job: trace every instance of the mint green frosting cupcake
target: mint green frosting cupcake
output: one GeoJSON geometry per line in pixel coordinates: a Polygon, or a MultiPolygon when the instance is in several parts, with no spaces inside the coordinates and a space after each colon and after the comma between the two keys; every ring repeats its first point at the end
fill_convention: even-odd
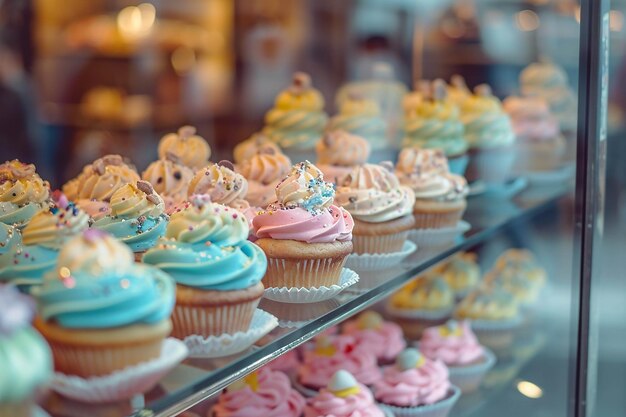
{"type": "Polygon", "coordinates": [[[172,214],[165,237],[159,241],[156,247],[147,251],[143,258],[144,263],[155,265],[172,276],[177,283],[191,287],[207,290],[229,291],[245,289],[258,284],[264,275],[267,267],[267,258],[260,248],[247,240],[249,230],[246,218],[241,212],[221,204],[211,203],[208,196],[193,196],[190,202],[172,214]]]}
{"type": "Polygon", "coordinates": [[[20,294],[13,286],[3,285],[0,290],[0,415],[6,415],[23,416],[30,412],[30,406],[35,393],[51,379],[53,367],[51,351],[42,336],[29,325],[34,313],[34,307],[30,299],[20,294]]]}

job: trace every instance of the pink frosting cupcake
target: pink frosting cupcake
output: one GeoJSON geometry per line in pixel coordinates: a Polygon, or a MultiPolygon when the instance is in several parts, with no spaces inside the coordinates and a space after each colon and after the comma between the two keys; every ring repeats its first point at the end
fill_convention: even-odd
{"type": "Polygon", "coordinates": [[[392,322],[384,321],[380,315],[373,311],[368,311],[361,314],[357,319],[346,322],[343,327],[343,333],[354,337],[359,347],[363,348],[375,355],[378,361],[388,361],[396,357],[400,352],[406,348],[406,344],[401,327],[392,322]]]}
{"type": "Polygon", "coordinates": [[[327,385],[334,374],[339,370],[343,369],[353,374],[360,383],[368,385],[374,384],[380,377],[381,373],[377,365],[376,357],[366,349],[358,345],[356,341],[352,336],[344,335],[322,336],[317,338],[315,348],[304,352],[303,363],[298,370],[298,380],[304,387],[317,390],[327,385]]]}
{"type": "Polygon", "coordinates": [[[377,400],[392,410],[395,416],[416,416],[427,414],[431,417],[447,416],[450,410],[460,395],[460,390],[450,384],[448,370],[444,363],[439,360],[432,360],[427,358],[416,349],[410,348],[403,351],[396,359],[396,364],[384,368],[383,377],[374,384],[374,393],[377,400]]]}
{"type": "Polygon", "coordinates": [[[304,417],[384,417],[385,413],[376,405],[369,389],[365,386],[357,382],[353,375],[344,370],[338,370],[331,378],[326,388],[322,390],[319,394],[309,400],[304,413],[304,417]]]}
{"type": "Polygon", "coordinates": [[[262,368],[257,372],[251,374],[227,388],[220,396],[217,403],[212,409],[211,417],[301,417],[305,404],[303,397],[292,388],[288,377],[283,373],[266,368],[262,368]]]}
{"type": "Polygon", "coordinates": [[[448,366],[451,382],[461,389],[463,393],[471,392],[477,389],[484,376],[495,363],[495,355],[479,343],[470,326],[468,321],[458,322],[450,319],[445,325],[433,327],[426,329],[419,343],[419,347],[422,353],[427,357],[434,360],[440,360],[448,366]]]}

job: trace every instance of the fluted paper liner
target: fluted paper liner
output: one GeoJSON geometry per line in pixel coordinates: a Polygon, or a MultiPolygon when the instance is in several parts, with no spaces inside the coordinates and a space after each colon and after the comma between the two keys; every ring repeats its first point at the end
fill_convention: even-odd
{"type": "Polygon", "coordinates": [[[414,229],[409,232],[408,239],[416,244],[419,248],[435,247],[444,246],[454,242],[457,237],[470,230],[471,226],[468,222],[461,220],[455,227],[435,229],[414,229]]]}
{"type": "Polygon", "coordinates": [[[393,416],[398,417],[447,417],[461,395],[461,390],[457,387],[451,384],[449,392],[447,397],[433,404],[423,405],[412,407],[401,407],[384,404],[380,404],[381,408],[391,411],[393,416]]]}
{"type": "Polygon", "coordinates": [[[307,288],[308,287],[295,288],[283,287],[279,288],[271,287],[265,289],[264,297],[273,301],[298,304],[303,303],[313,303],[327,300],[334,297],[347,288],[355,284],[359,281],[359,275],[351,269],[343,268],[340,277],[339,285],[335,285],[307,288]]]}
{"type": "Polygon", "coordinates": [[[463,394],[474,392],[477,388],[478,389],[485,375],[496,363],[496,355],[490,350],[483,346],[484,353],[482,362],[466,366],[448,366],[449,372],[449,377],[452,384],[460,388],[463,394]]]}

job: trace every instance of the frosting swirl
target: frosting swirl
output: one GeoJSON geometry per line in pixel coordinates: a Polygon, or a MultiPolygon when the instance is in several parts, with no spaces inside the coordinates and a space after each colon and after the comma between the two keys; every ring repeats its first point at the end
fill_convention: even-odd
{"type": "Polygon", "coordinates": [[[363,312],[356,320],[347,321],[343,327],[343,333],[353,336],[359,346],[364,348],[371,352],[380,360],[388,360],[393,358],[406,348],[406,344],[403,335],[402,329],[396,324],[392,322],[384,321],[380,315],[372,311],[363,312]]]}
{"type": "Polygon", "coordinates": [[[108,328],[141,323],[157,323],[168,318],[173,308],[175,288],[171,278],[156,268],[135,263],[130,249],[107,234],[97,230],[91,229],[72,239],[60,252],[56,271],[45,275],[42,287],[36,292],[41,316],[45,320],[55,320],[60,325],[67,328],[108,328]]]}
{"type": "Polygon", "coordinates": [[[250,159],[260,153],[281,153],[281,149],[266,136],[263,133],[259,132],[254,134],[249,138],[235,146],[233,153],[234,160],[236,164],[241,164],[245,161],[250,159]]]}
{"type": "Polygon", "coordinates": [[[213,202],[233,207],[246,205],[244,201],[248,191],[248,182],[241,174],[235,173],[231,163],[221,163],[219,164],[212,164],[197,172],[189,184],[188,192],[188,196],[197,195],[208,195],[213,202]]]}
{"type": "Polygon", "coordinates": [[[484,354],[484,349],[479,343],[475,335],[472,331],[468,321],[457,322],[452,320],[445,325],[427,328],[424,332],[420,340],[419,345],[420,351],[427,357],[434,360],[440,360],[448,366],[463,366],[475,363],[483,358],[484,354]]]}
{"type": "Polygon", "coordinates": [[[351,167],[366,163],[370,154],[370,146],[366,139],[343,130],[335,130],[326,133],[322,139],[316,143],[316,149],[318,160],[318,164],[343,166],[344,167],[351,167]]]}
{"type": "MultiPolygon", "coordinates": [[[[188,187],[190,182],[194,175],[193,171],[189,168],[170,159],[161,159],[152,162],[142,174],[142,179],[151,183],[155,190],[166,202],[166,206],[172,207],[186,200],[188,187]]],[[[167,158],[171,158],[171,153],[167,158]]]]}
{"type": "Polygon", "coordinates": [[[241,382],[230,387],[219,396],[217,404],[212,408],[213,416],[218,417],[254,417],[260,415],[264,417],[301,417],[305,404],[305,400],[298,392],[291,388],[291,384],[288,377],[281,372],[273,371],[267,368],[261,368],[258,372],[250,375],[241,382]]]}
{"type": "Polygon", "coordinates": [[[135,183],[140,179],[136,171],[124,162],[121,156],[117,155],[108,155],[94,161],[91,165],[86,166],[83,171],[77,178],[79,182],[78,189],[77,200],[81,199],[103,201],[108,202],[113,194],[120,188],[129,183],[135,183]]]}
{"type": "Polygon", "coordinates": [[[411,213],[415,198],[413,191],[409,188],[401,185],[392,171],[385,166],[372,164],[364,164],[354,168],[337,190],[336,202],[350,213],[357,220],[373,223],[380,223],[400,218],[411,213]]]}
{"type": "Polygon", "coordinates": [[[196,134],[196,129],[191,126],[184,126],[179,129],[177,133],[171,133],[164,136],[160,141],[158,147],[158,151],[159,159],[165,159],[170,155],[175,156],[180,163],[192,169],[199,169],[207,165],[211,154],[211,149],[208,143],[201,137],[196,134]]]}
{"type": "Polygon", "coordinates": [[[251,205],[258,207],[265,207],[276,198],[275,189],[281,179],[291,171],[291,162],[289,158],[280,152],[275,152],[269,149],[251,157],[240,165],[240,172],[248,181],[248,190],[246,198],[251,205]]]}
{"type": "Polygon", "coordinates": [[[49,197],[49,185],[47,181],[43,181],[39,175],[35,172],[35,166],[31,164],[25,164],[17,160],[11,160],[0,165],[0,222],[11,225],[22,226],[28,222],[34,214],[43,209],[49,197]]]}
{"type": "Polygon", "coordinates": [[[506,98],[503,104],[504,110],[508,113],[511,118],[513,129],[517,139],[532,142],[557,141],[560,137],[560,129],[558,120],[550,113],[550,109],[545,101],[538,97],[512,97],[506,98]]]}
{"type": "Polygon", "coordinates": [[[503,110],[500,101],[491,94],[490,88],[486,85],[481,85],[475,88],[476,93],[464,101],[462,109],[462,119],[465,129],[465,137],[470,147],[491,148],[511,145],[515,139],[509,116],[503,110]]]}
{"type": "Polygon", "coordinates": [[[504,320],[517,318],[518,314],[518,304],[513,296],[498,286],[482,286],[472,292],[459,303],[454,314],[458,319],[483,320],[504,320]]]}
{"type": "Polygon", "coordinates": [[[18,245],[21,245],[22,240],[21,235],[18,229],[13,226],[5,224],[0,222],[0,259],[2,259],[2,256],[12,250],[12,248],[18,245]]]}
{"type": "Polygon", "coordinates": [[[386,147],[387,143],[386,132],[387,134],[387,124],[384,119],[380,116],[380,110],[376,101],[366,98],[359,94],[352,93],[340,104],[340,113],[329,120],[327,127],[327,131],[339,130],[343,130],[362,137],[368,141],[374,149],[380,149],[386,147]]]}
{"type": "Polygon", "coordinates": [[[454,305],[454,295],[447,283],[441,278],[437,276],[425,276],[410,282],[392,296],[389,303],[394,307],[399,309],[418,310],[434,310],[451,309],[454,305]]]}

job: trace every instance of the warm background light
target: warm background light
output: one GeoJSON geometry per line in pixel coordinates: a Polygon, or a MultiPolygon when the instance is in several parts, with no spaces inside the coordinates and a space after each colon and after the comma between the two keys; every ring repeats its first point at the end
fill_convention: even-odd
{"type": "Polygon", "coordinates": [[[543,397],[543,390],[537,385],[531,382],[527,381],[521,381],[517,383],[517,388],[520,393],[525,396],[532,399],[537,399],[543,397]]]}

